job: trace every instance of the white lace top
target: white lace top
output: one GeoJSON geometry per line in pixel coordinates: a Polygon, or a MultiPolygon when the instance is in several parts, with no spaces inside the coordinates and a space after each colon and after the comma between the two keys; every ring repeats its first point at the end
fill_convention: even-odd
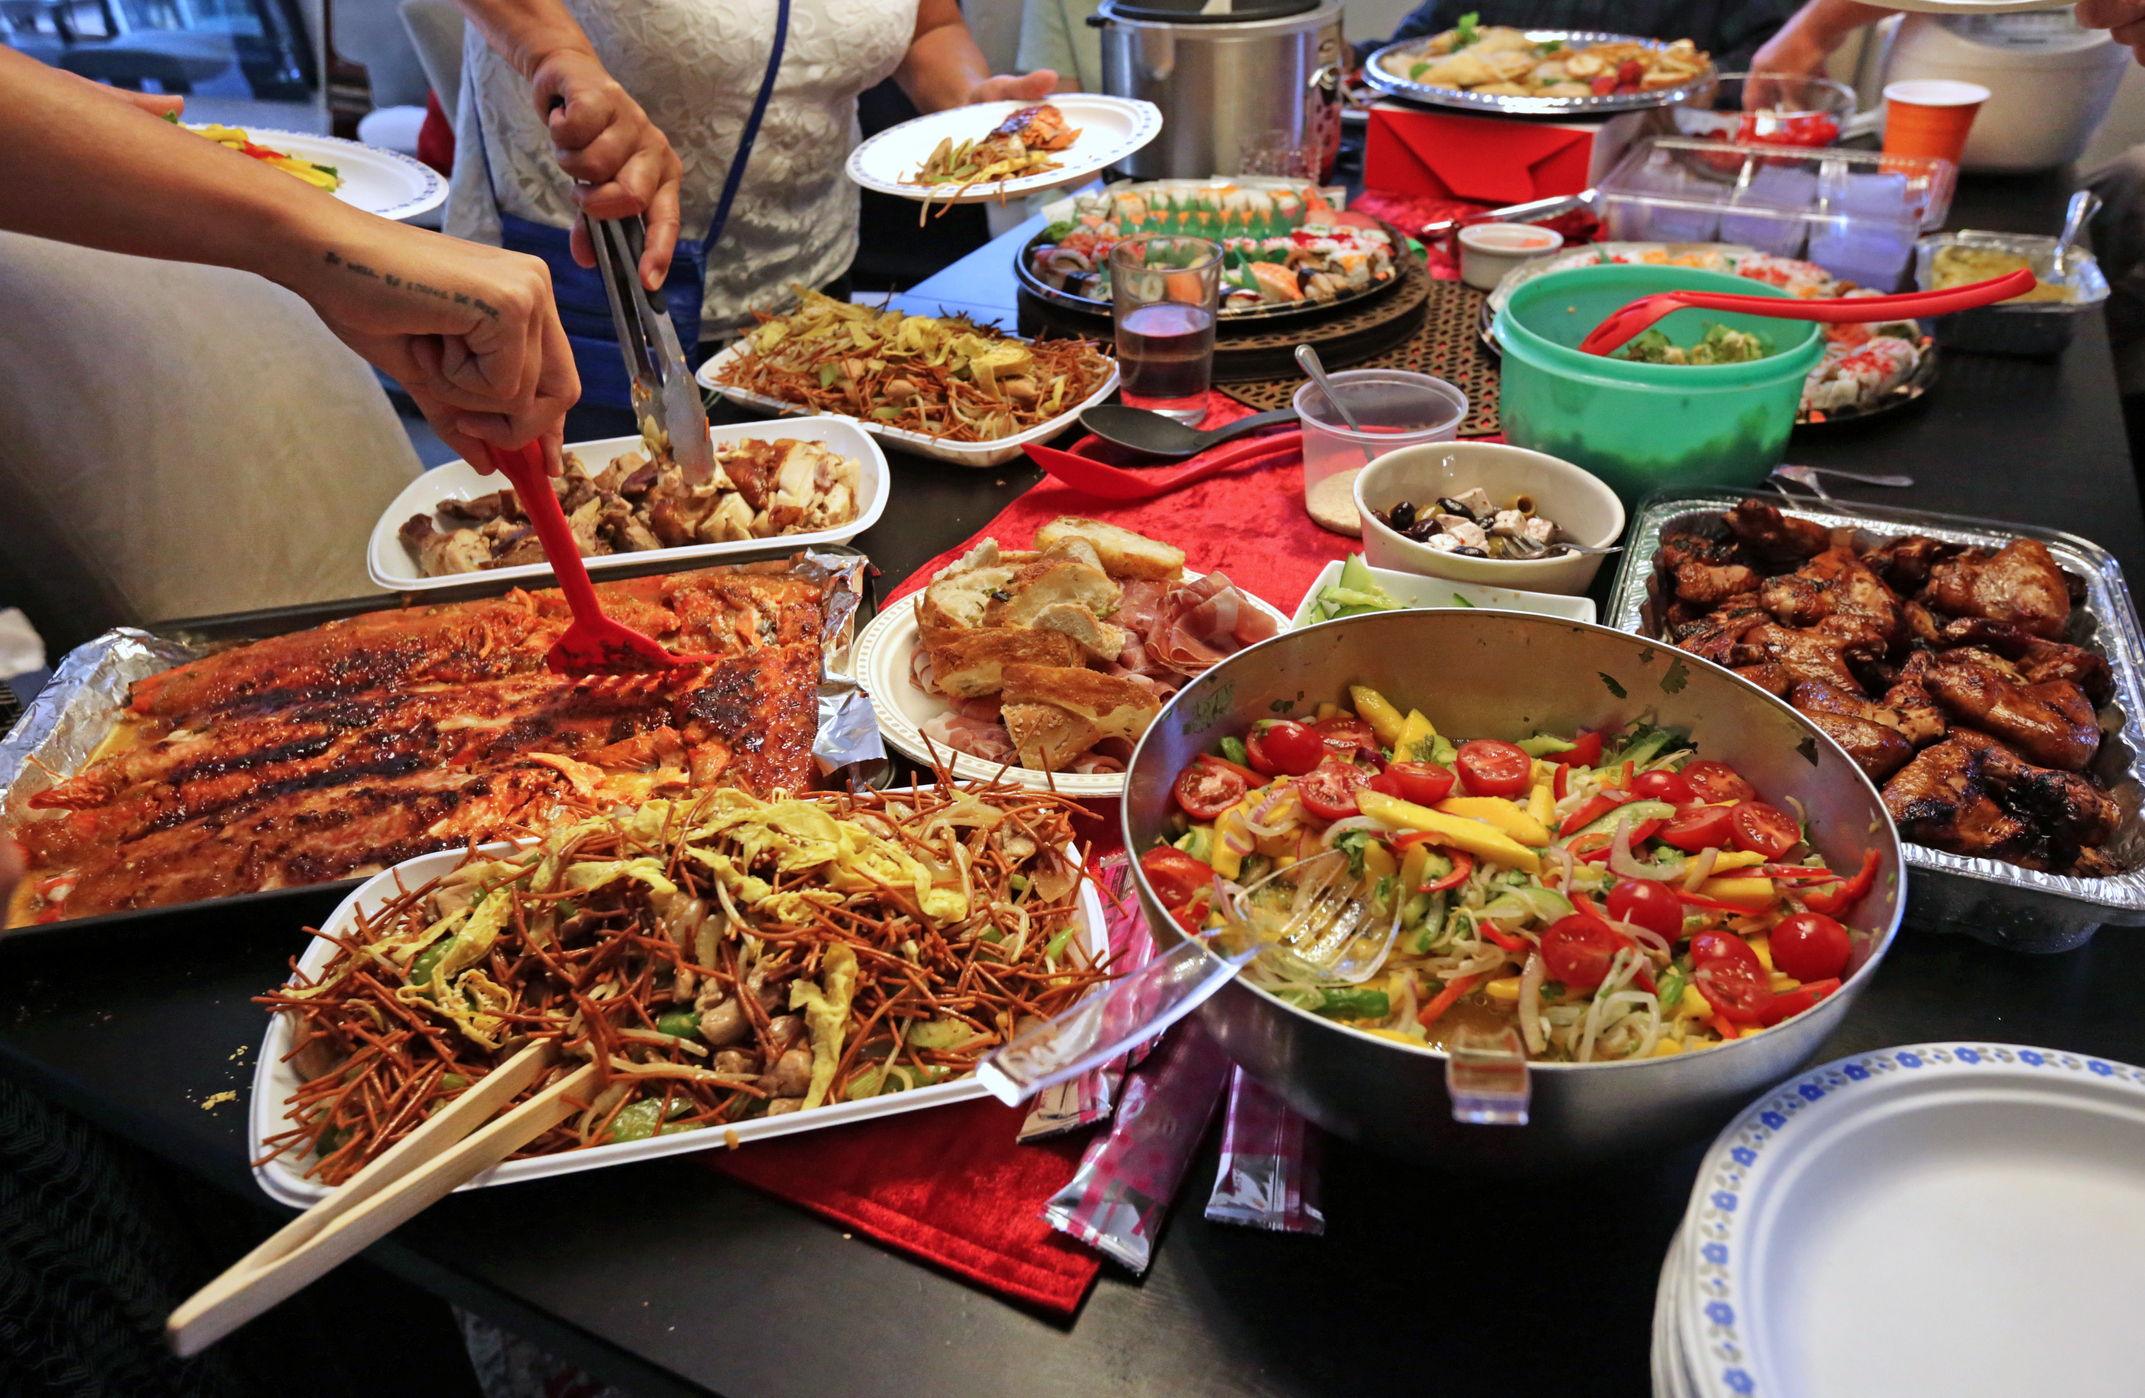
{"type": "MultiPolygon", "coordinates": [[[[846,270],[858,244],[858,192],[842,173],[847,155],[859,139],[854,98],[894,72],[913,37],[918,0],[793,0],[784,60],[725,232],[708,259],[701,338],[722,338],[750,322],[752,309],[778,310],[791,300],[790,283],[818,287],[846,270]]],[[[640,103],[677,150],[683,164],[681,241],[704,238],[762,77],[774,36],[774,0],[563,0],[607,69],[640,103]]],[[[468,28],[446,232],[495,245],[501,240],[498,210],[564,229],[572,222],[571,182],[558,167],[527,82],[488,47],[474,24],[468,28]]]]}

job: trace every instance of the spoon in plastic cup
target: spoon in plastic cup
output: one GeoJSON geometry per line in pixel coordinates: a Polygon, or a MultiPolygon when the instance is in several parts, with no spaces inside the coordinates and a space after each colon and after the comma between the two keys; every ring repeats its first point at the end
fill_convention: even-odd
{"type": "MultiPolygon", "coordinates": [[[[1342,418],[1351,432],[1362,435],[1365,431],[1327,376],[1321,359],[1314,347],[1308,344],[1299,344],[1294,353],[1296,362],[1318,387],[1342,418]]],[[[1367,465],[1374,459],[1374,454],[1367,443],[1358,443],[1367,465]]]]}
{"type": "Polygon", "coordinates": [[[1643,297],[1611,313],[1578,345],[1579,352],[1606,357],[1664,317],[1688,307],[1784,319],[1853,324],[1942,315],[1993,304],[2032,290],[2036,282],[2032,271],[2020,269],[2004,276],[1953,288],[1876,297],[1809,299],[1736,295],[1679,289],[1643,297]]]}

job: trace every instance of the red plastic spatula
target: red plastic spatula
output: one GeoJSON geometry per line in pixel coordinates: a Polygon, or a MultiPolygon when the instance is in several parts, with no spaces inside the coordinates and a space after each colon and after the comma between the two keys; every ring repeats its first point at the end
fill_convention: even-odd
{"type": "Polygon", "coordinates": [[[694,666],[721,658],[713,655],[680,655],[667,651],[659,642],[604,615],[567,519],[545,472],[541,448],[534,441],[516,449],[487,448],[494,467],[510,481],[540,540],[575,619],[546,655],[546,664],[553,672],[570,675],[605,674],[639,674],[694,666]]]}
{"type": "Polygon", "coordinates": [[[1605,357],[1666,316],[1687,307],[1829,323],[1867,323],[1947,314],[1992,304],[2031,290],[2036,283],[2032,272],[2022,268],[2005,276],[1954,288],[1877,297],[1809,299],[1763,297],[1680,290],[1654,294],[1636,300],[1607,316],[1577,347],[1582,352],[1605,357]]]}

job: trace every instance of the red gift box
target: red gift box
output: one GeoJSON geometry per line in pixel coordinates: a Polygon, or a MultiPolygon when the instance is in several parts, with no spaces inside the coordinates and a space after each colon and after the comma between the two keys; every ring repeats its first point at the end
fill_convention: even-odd
{"type": "Polygon", "coordinates": [[[1367,189],[1500,206],[1579,192],[1589,187],[1594,147],[1603,123],[1550,123],[1429,112],[1380,106],[1370,111],[1364,167],[1367,189]]]}

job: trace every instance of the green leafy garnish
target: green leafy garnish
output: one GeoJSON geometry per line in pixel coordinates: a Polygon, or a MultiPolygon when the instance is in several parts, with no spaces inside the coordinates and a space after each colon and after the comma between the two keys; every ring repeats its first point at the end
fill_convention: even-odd
{"type": "Polygon", "coordinates": [[[1476,42],[1480,37],[1479,26],[1480,12],[1470,12],[1460,17],[1456,27],[1453,52],[1476,42]]]}

